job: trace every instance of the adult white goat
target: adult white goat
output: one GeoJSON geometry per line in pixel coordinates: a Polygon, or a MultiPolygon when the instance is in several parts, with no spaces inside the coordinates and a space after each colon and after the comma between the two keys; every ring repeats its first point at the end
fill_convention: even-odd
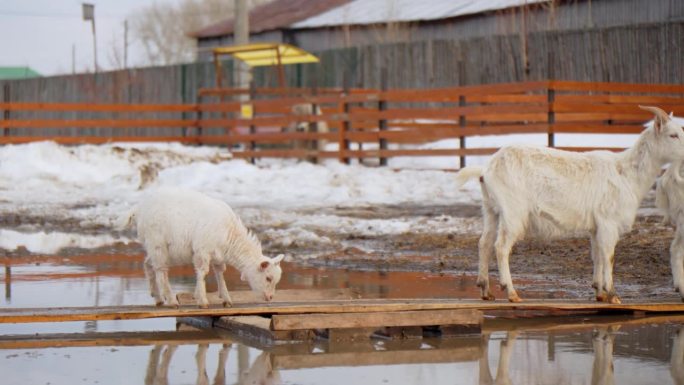
{"type": "Polygon", "coordinates": [[[219,291],[224,306],[232,305],[223,274],[228,263],[240,271],[242,279],[248,281],[252,290],[263,293],[264,299],[270,302],[275,292],[275,287],[281,277],[280,263],[284,255],[271,259],[263,256],[260,242],[255,235],[245,228],[240,219],[226,203],[195,191],[179,188],[161,188],[145,194],[126,222],[137,224],[137,234],[146,251],[144,269],[149,282],[151,293],[158,305],[167,304],[179,306],[178,300],[173,293],[168,280],[168,268],[174,265],[193,264],[197,279],[194,297],[200,307],[208,307],[205,280],[211,266],[214,270],[219,291]]]}
{"type": "MultiPolygon", "coordinates": [[[[681,174],[682,165],[682,161],[677,161],[672,164],[658,181],[656,186],[656,205],[664,214],[663,222],[671,224],[675,227],[675,235],[670,247],[670,260],[675,290],[679,292],[684,302],[684,179],[681,174]]],[[[684,119],[678,118],[671,118],[680,124],[684,124],[684,119]]]]}
{"type": "Polygon", "coordinates": [[[516,145],[502,148],[494,154],[486,167],[466,167],[457,175],[460,185],[472,178],[479,178],[482,192],[484,228],[479,243],[479,270],[477,284],[481,289],[481,299],[493,300],[488,277],[490,255],[496,255],[502,289],[507,291],[508,300],[514,303],[521,301],[513,286],[509,266],[509,255],[514,244],[526,235],[547,239],[589,234],[591,241],[591,255],[594,263],[593,280],[597,300],[612,303],[620,303],[613,284],[614,249],[620,235],[632,227],[640,202],[655,181],[663,165],[676,160],[684,159],[684,130],[658,107],[640,107],[655,114],[655,120],[641,134],[634,146],[622,152],[595,151],[579,153],[548,148],[516,145]]]}

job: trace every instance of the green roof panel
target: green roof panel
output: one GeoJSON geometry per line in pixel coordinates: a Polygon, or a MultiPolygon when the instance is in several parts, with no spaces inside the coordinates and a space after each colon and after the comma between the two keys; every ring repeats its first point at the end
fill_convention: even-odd
{"type": "Polygon", "coordinates": [[[29,78],[40,77],[40,74],[29,67],[4,67],[0,66],[0,80],[24,79],[29,78]]]}

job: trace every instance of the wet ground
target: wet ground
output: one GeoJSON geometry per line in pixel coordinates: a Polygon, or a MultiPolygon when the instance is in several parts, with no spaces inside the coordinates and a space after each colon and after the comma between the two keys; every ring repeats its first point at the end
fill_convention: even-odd
{"type": "MultiPolygon", "coordinates": [[[[487,316],[482,335],[472,334],[441,339],[399,340],[373,339],[353,342],[317,341],[305,343],[264,346],[247,342],[238,336],[219,331],[178,330],[174,319],[76,322],[48,324],[0,324],[0,365],[4,384],[329,384],[531,384],[684,384],[684,316],[635,317],[627,316],[580,316],[540,319],[510,319],[487,316]]],[[[141,254],[80,254],[64,259],[60,256],[18,256],[4,259],[4,295],[0,303],[2,307],[97,306],[151,303],[140,265],[141,254]]],[[[447,273],[360,271],[345,269],[305,267],[288,262],[280,288],[351,288],[359,297],[472,297],[475,293],[472,276],[447,273]]],[[[189,292],[194,286],[192,269],[178,268],[171,272],[173,290],[189,292]]],[[[543,297],[547,291],[542,282],[532,282],[527,286],[541,289],[524,291],[529,297],[543,297]]],[[[231,290],[247,289],[231,270],[226,277],[231,290]]],[[[210,280],[208,288],[213,291],[216,287],[210,280]]]]}
{"type": "MultiPolygon", "coordinates": [[[[582,316],[539,320],[515,320],[487,317],[482,335],[408,341],[371,340],[361,343],[333,343],[323,342],[257,348],[227,333],[176,331],[175,320],[107,321],[46,324],[0,324],[0,370],[3,384],[282,384],[419,384],[590,384],[684,384],[684,317],[639,318],[582,316]],[[30,338],[33,344],[16,344],[30,338]]],[[[460,221],[461,226],[453,231],[384,233],[339,233],[325,227],[309,229],[329,243],[294,241],[285,246],[267,235],[262,238],[267,254],[289,253],[279,289],[350,288],[360,297],[401,298],[478,298],[475,279],[480,221],[478,206],[455,206],[432,206],[336,207],[317,209],[315,213],[353,219],[396,219],[460,221]]],[[[4,290],[0,307],[105,306],[152,303],[142,269],[142,250],[138,244],[118,243],[94,249],[66,248],[55,254],[32,253],[23,248],[0,253],[1,274],[4,290]]],[[[544,243],[528,239],[515,246],[511,260],[512,276],[523,298],[591,299],[591,266],[587,239],[569,239],[544,243]]],[[[623,300],[680,301],[671,288],[668,250],[673,231],[660,223],[648,200],[632,231],[622,238],[616,250],[615,281],[623,300]]],[[[15,215],[0,215],[0,228],[53,230],[91,235],[112,233],[110,229],[60,217],[15,215]]],[[[171,270],[172,287],[178,292],[191,292],[195,285],[191,267],[181,267],[171,270]]],[[[227,271],[229,290],[247,290],[234,270],[227,271]]],[[[267,223],[253,226],[257,233],[266,234],[267,223]]],[[[492,277],[496,283],[496,264],[491,262],[492,277]]],[[[209,277],[208,290],[215,290],[215,285],[209,277]]],[[[307,209],[297,213],[308,216],[307,209]]]]}

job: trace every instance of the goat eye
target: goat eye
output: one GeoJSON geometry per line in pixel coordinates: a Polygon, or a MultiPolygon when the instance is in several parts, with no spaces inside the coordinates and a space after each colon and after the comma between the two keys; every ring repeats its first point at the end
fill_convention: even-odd
{"type": "Polygon", "coordinates": [[[670,136],[670,138],[676,139],[678,138],[678,134],[672,134],[668,136],[670,136]]]}
{"type": "Polygon", "coordinates": [[[270,277],[266,277],[266,281],[270,283],[270,281],[271,283],[273,279],[270,277]]]}

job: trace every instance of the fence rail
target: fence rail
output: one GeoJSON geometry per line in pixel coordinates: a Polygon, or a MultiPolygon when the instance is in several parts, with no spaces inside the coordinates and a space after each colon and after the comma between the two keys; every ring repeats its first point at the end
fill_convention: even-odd
{"type": "MultiPolygon", "coordinates": [[[[655,84],[595,83],[568,81],[537,81],[531,82],[432,89],[355,90],[294,88],[237,90],[231,89],[202,89],[197,92],[203,97],[195,104],[110,104],[18,102],[0,103],[2,114],[0,144],[12,144],[50,139],[63,144],[89,143],[94,144],[121,141],[158,141],[231,146],[234,156],[244,158],[336,158],[346,163],[352,158],[378,158],[383,165],[387,158],[403,156],[445,156],[460,157],[462,166],[466,156],[492,154],[497,148],[466,148],[466,138],[476,136],[540,133],[548,134],[548,146],[555,146],[555,133],[632,134],[642,131],[644,121],[653,118],[649,113],[638,108],[639,104],[656,105],[677,115],[684,115],[684,86],[655,84]],[[422,144],[444,139],[459,139],[457,147],[443,149],[417,148],[422,144]],[[304,103],[320,108],[320,114],[295,115],[291,107],[304,103]],[[325,122],[329,129],[317,133],[318,122],[325,122]],[[103,128],[110,128],[109,135],[92,135],[103,128]],[[291,128],[296,124],[308,126],[302,133],[291,128]],[[244,94],[250,95],[249,102],[235,99],[244,94]]],[[[581,151],[595,149],[588,146],[571,149],[581,151]]]]}

